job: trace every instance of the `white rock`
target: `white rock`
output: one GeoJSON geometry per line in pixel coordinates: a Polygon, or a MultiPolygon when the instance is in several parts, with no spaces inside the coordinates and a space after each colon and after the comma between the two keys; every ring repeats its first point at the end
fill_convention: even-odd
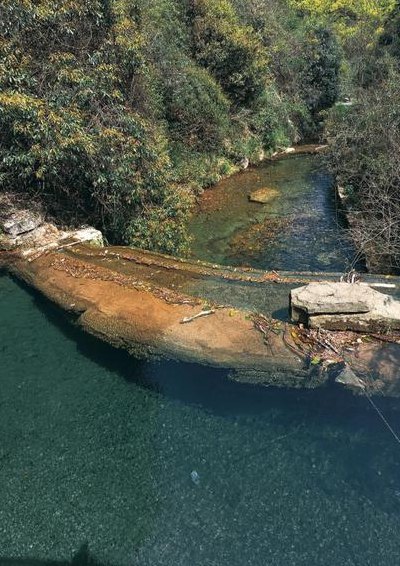
{"type": "Polygon", "coordinates": [[[92,227],[87,227],[78,230],[74,232],[70,233],[69,237],[77,241],[84,243],[88,243],[95,246],[102,247],[104,246],[104,242],[102,232],[92,227]]]}
{"type": "Polygon", "coordinates": [[[323,283],[314,283],[292,290],[290,295],[291,317],[294,322],[305,322],[309,327],[337,330],[350,330],[373,331],[381,329],[400,329],[400,301],[373,289],[365,283],[357,283],[353,284],[347,283],[321,282],[323,283]]]}

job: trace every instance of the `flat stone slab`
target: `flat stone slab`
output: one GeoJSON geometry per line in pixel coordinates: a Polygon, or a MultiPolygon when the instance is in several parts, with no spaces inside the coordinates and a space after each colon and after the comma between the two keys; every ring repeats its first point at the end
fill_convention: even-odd
{"type": "Polygon", "coordinates": [[[291,291],[290,300],[291,317],[293,322],[301,322],[313,328],[323,328],[331,330],[356,330],[368,332],[374,332],[387,329],[396,330],[400,329],[400,301],[373,289],[365,283],[347,283],[323,282],[309,284],[291,291]]]}
{"type": "Polygon", "coordinates": [[[265,204],[269,202],[275,198],[279,195],[279,191],[273,188],[265,187],[252,192],[249,196],[249,201],[261,204],[265,204]]]}
{"type": "Polygon", "coordinates": [[[366,313],[372,309],[368,303],[368,295],[374,297],[375,291],[369,287],[365,289],[356,284],[328,282],[322,283],[314,283],[292,290],[291,295],[292,317],[294,321],[298,311],[304,312],[309,315],[318,314],[333,314],[337,313],[341,314],[366,313]]]}

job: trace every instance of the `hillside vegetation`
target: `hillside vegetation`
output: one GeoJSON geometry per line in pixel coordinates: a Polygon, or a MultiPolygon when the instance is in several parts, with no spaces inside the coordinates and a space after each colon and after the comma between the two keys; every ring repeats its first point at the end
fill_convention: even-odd
{"type": "MultiPolygon", "coordinates": [[[[349,107],[337,106],[330,113],[326,126],[326,134],[331,144],[330,167],[348,196],[354,220],[350,232],[361,256],[365,256],[370,269],[381,272],[399,272],[400,268],[400,70],[400,7],[398,3],[387,1],[385,15],[374,36],[366,36],[364,40],[364,53],[360,57],[360,47],[354,52],[348,44],[346,56],[349,62],[356,61],[353,67],[357,72],[353,74],[351,83],[346,85],[353,102],[349,107]]],[[[378,4],[366,1],[366,5],[378,4]]],[[[378,5],[384,8],[383,0],[378,5]]]]}
{"type": "Polygon", "coordinates": [[[103,230],[108,240],[182,255],[189,250],[186,222],[194,197],[204,187],[237,170],[247,160],[255,163],[281,146],[325,136],[331,142],[331,168],[351,198],[353,210],[360,220],[354,235],[361,253],[370,253],[371,248],[391,266],[400,266],[400,186],[399,113],[400,10],[398,0],[4,0],[0,4],[0,189],[41,201],[58,221],[69,225],[90,223],[103,230]],[[334,105],[339,97],[350,97],[353,106],[334,105]]]}
{"type": "Polygon", "coordinates": [[[255,162],[264,154],[317,133],[320,112],[332,105],[338,96],[341,49],[327,19],[308,17],[303,6],[280,0],[1,0],[0,15],[0,189],[16,191],[45,203],[49,212],[66,224],[92,223],[103,230],[109,240],[174,253],[185,253],[189,244],[185,222],[195,192],[235,170],[245,157],[255,162]]]}

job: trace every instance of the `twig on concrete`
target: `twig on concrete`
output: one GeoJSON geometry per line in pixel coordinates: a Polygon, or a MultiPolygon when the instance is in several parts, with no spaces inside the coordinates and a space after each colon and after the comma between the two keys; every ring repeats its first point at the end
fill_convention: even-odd
{"type": "Polygon", "coordinates": [[[201,317],[209,316],[210,315],[215,313],[215,311],[214,309],[210,309],[212,310],[203,311],[191,317],[186,317],[181,320],[180,323],[183,324],[189,323],[201,317]]]}

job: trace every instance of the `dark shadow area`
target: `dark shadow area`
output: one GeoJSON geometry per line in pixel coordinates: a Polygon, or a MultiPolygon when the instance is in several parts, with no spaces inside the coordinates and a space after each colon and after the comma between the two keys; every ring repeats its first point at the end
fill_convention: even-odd
{"type": "MultiPolygon", "coordinates": [[[[328,423],[346,428],[350,427],[375,429],[378,434],[383,425],[371,413],[372,409],[363,396],[353,395],[350,391],[332,384],[314,389],[289,389],[277,386],[266,386],[239,382],[230,379],[228,370],[187,363],[164,360],[139,360],[125,351],[113,347],[88,334],[74,324],[74,320],[41,294],[23,283],[16,281],[19,286],[33,297],[36,305],[51,323],[69,339],[75,342],[78,350],[82,355],[128,382],[184,404],[200,407],[205,411],[228,418],[234,418],[239,414],[258,415],[273,410],[279,410],[281,424],[301,422],[305,419],[323,424],[328,423]]],[[[397,399],[381,398],[379,402],[382,409],[396,421],[400,430],[400,404],[397,399]]]]}
{"type": "Polygon", "coordinates": [[[289,322],[290,320],[289,307],[284,307],[286,308],[281,308],[276,310],[272,312],[272,318],[274,318],[283,322],[289,322]]]}
{"type": "Polygon", "coordinates": [[[74,556],[71,561],[45,560],[30,558],[0,558],[0,566],[116,566],[109,563],[99,562],[97,560],[90,556],[89,548],[87,543],[85,543],[74,556]]]}

